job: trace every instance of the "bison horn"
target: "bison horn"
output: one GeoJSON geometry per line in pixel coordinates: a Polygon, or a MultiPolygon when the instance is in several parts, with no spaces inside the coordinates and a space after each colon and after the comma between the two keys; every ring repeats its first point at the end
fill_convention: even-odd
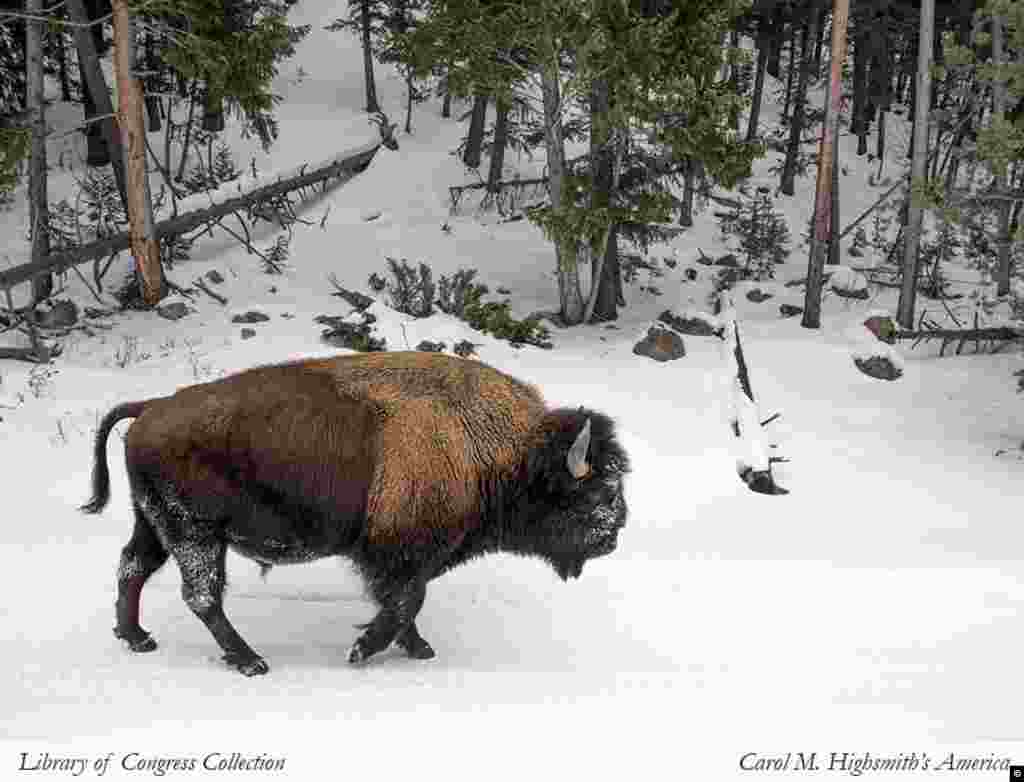
{"type": "Polygon", "coordinates": [[[590,443],[591,425],[589,416],[569,451],[567,458],[567,465],[570,473],[577,479],[583,479],[590,471],[590,466],[586,459],[590,443]]]}

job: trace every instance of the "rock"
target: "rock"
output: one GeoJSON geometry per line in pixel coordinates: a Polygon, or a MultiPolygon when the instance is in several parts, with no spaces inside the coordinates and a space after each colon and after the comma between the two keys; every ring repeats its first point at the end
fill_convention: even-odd
{"type": "Polygon", "coordinates": [[[779,309],[782,317],[792,317],[803,313],[803,308],[788,304],[781,304],[779,309]]]}
{"type": "Polygon", "coordinates": [[[244,340],[249,339],[256,336],[256,330],[248,327],[241,328],[241,338],[244,340]]]}
{"type": "Polygon", "coordinates": [[[673,331],[660,325],[656,324],[648,329],[648,334],[633,347],[634,354],[648,357],[656,361],[662,362],[679,359],[685,355],[685,348],[682,338],[673,331]]]}
{"type": "Polygon", "coordinates": [[[429,352],[443,352],[447,345],[443,342],[432,342],[428,340],[423,340],[418,344],[416,348],[418,351],[429,352]]]}
{"type": "Polygon", "coordinates": [[[688,281],[695,281],[698,275],[697,270],[692,268],[687,268],[685,271],[685,276],[688,281]]]}
{"type": "Polygon", "coordinates": [[[347,348],[362,352],[383,352],[387,350],[386,339],[374,337],[372,333],[372,324],[375,318],[367,313],[359,313],[364,322],[360,323],[348,322],[345,318],[334,316],[319,316],[314,320],[319,323],[332,326],[321,333],[322,340],[333,346],[347,348]]]}
{"type": "Polygon", "coordinates": [[[897,327],[894,321],[889,316],[872,316],[864,321],[864,326],[875,335],[876,338],[889,344],[895,344],[896,340],[897,327]]]}
{"type": "Polygon", "coordinates": [[[658,316],[658,321],[666,324],[679,333],[694,336],[716,336],[720,329],[708,321],[698,317],[690,318],[676,315],[667,309],[658,316]]]}
{"type": "Polygon", "coordinates": [[[247,312],[233,316],[231,320],[232,323],[241,324],[253,324],[255,323],[269,321],[270,317],[264,313],[252,310],[247,312]]]}
{"type": "Polygon", "coordinates": [[[464,358],[476,354],[475,347],[483,343],[473,343],[467,340],[461,340],[453,345],[453,352],[457,355],[464,358]]]}
{"type": "Polygon", "coordinates": [[[36,311],[36,322],[39,327],[49,329],[69,328],[77,323],[79,314],[77,305],[69,299],[52,302],[49,310],[36,311]]]}
{"type": "Polygon", "coordinates": [[[369,222],[377,220],[381,217],[382,212],[378,211],[375,211],[367,214],[362,218],[364,222],[369,222]]]}
{"type": "Polygon", "coordinates": [[[901,368],[897,367],[889,358],[881,356],[871,356],[866,359],[858,358],[854,358],[854,362],[858,369],[868,376],[878,379],[893,381],[902,376],[903,372],[901,368]]]}
{"type": "Polygon", "coordinates": [[[753,288],[746,293],[746,297],[750,302],[760,303],[768,299],[773,298],[773,294],[765,292],[758,288],[753,288]]]}
{"type": "Polygon", "coordinates": [[[740,265],[735,254],[729,253],[718,258],[713,265],[736,268],[740,265]]]}
{"type": "Polygon", "coordinates": [[[291,313],[281,313],[281,318],[286,319],[292,319],[296,316],[295,315],[291,313]]]}
{"type": "Polygon", "coordinates": [[[852,246],[848,249],[847,254],[852,257],[863,257],[864,253],[858,246],[852,246]]]}
{"type": "Polygon", "coordinates": [[[214,284],[220,284],[224,282],[224,277],[216,270],[211,270],[206,273],[205,277],[208,281],[214,284]]]}
{"type": "Polygon", "coordinates": [[[189,312],[188,306],[182,302],[173,302],[156,307],[157,314],[162,317],[169,320],[176,321],[186,316],[189,312]]]}

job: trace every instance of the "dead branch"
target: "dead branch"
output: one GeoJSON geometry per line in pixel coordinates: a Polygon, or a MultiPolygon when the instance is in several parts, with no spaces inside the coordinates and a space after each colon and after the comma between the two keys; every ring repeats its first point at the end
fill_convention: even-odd
{"type": "Polygon", "coordinates": [[[218,294],[210,289],[201,278],[196,278],[193,283],[193,285],[206,294],[223,305],[228,305],[228,299],[218,294]]]}

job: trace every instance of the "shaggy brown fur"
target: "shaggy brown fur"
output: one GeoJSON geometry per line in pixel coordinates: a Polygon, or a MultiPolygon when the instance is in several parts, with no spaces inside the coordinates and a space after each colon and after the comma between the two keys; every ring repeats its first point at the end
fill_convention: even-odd
{"type": "Polygon", "coordinates": [[[394,641],[414,656],[433,656],[414,624],[429,579],[474,556],[499,549],[545,557],[563,577],[578,575],[586,558],[610,552],[627,513],[620,483],[629,466],[608,418],[592,411],[547,410],[537,389],[476,361],[429,352],[359,354],[255,368],[214,382],[184,388],[173,395],[119,406],[106,416],[97,434],[92,500],[82,509],[98,513],[110,498],[105,443],[112,426],[121,418],[136,417],[126,436],[126,456],[136,514],[135,534],[122,553],[116,634],[140,652],[156,646],[138,623],[139,597],[146,579],[172,554],[182,569],[184,598],[220,642],[227,659],[248,674],[265,672],[266,664],[243,641],[223,615],[224,551],[228,545],[264,564],[296,562],[324,556],[346,555],[360,567],[381,610],[354,648],[349,660],[360,661],[394,641]]]}

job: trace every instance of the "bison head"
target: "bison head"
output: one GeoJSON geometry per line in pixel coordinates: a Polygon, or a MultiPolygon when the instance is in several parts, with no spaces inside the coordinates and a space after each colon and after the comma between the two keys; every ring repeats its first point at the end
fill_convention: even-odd
{"type": "Polygon", "coordinates": [[[561,578],[579,577],[586,560],[610,553],[616,548],[618,534],[626,522],[627,508],[623,493],[623,480],[629,469],[628,457],[615,438],[613,422],[603,414],[581,410],[575,411],[558,410],[549,414],[545,441],[531,452],[528,468],[529,475],[522,485],[523,492],[518,499],[516,533],[510,547],[522,553],[539,556],[549,562],[561,578]]]}

